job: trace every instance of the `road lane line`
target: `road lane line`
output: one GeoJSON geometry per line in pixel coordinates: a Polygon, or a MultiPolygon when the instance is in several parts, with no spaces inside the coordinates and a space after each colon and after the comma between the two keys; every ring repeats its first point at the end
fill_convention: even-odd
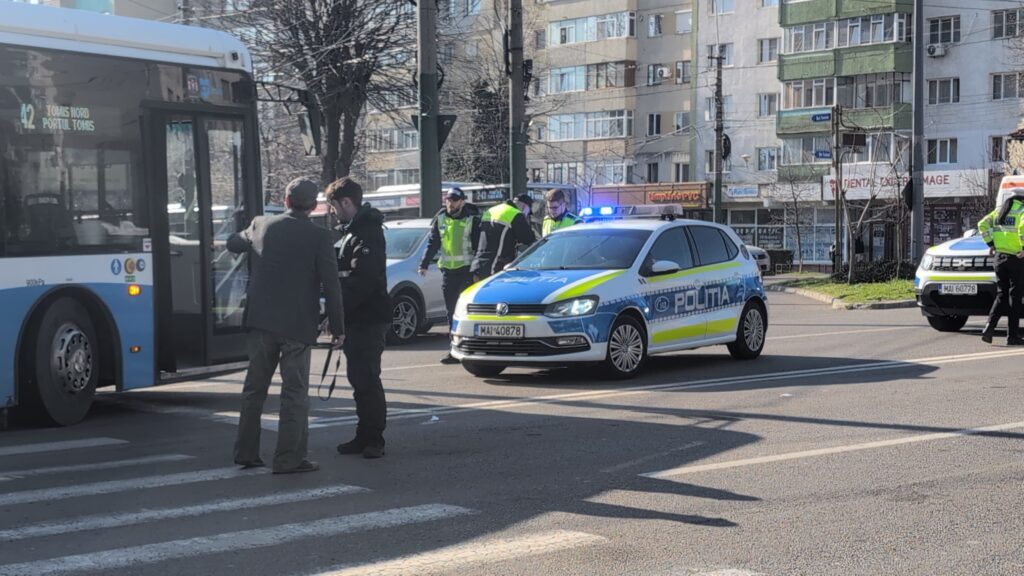
{"type": "Polygon", "coordinates": [[[56,442],[52,442],[0,447],[0,457],[18,455],[70,450],[84,448],[91,448],[116,445],[127,444],[129,441],[113,438],[99,437],[85,439],[56,442]]]}
{"type": "Polygon", "coordinates": [[[921,328],[914,326],[901,326],[894,327],[859,330],[852,330],[792,335],[769,337],[765,339],[768,341],[795,339],[831,336],[883,332],[921,328]]]}
{"type": "Polygon", "coordinates": [[[190,506],[155,509],[145,509],[135,512],[106,515],[102,514],[83,516],[68,520],[44,522],[0,531],[0,543],[31,538],[129,526],[164,520],[199,516],[219,512],[244,510],[297,502],[316,500],[369,491],[365,488],[341,484],[333,486],[256,497],[223,499],[190,506]]]}
{"type": "Polygon", "coordinates": [[[0,506],[14,505],[86,496],[109,494],[133,490],[156,488],[255,475],[267,473],[267,469],[242,470],[240,467],[236,467],[203,470],[172,474],[152,476],[51,488],[12,492],[0,495],[0,506]]]}
{"type": "Polygon", "coordinates": [[[582,532],[562,530],[552,530],[529,535],[507,538],[496,538],[456,545],[418,554],[356,566],[343,566],[321,573],[316,576],[413,576],[443,572],[448,573],[456,569],[515,560],[606,542],[607,538],[582,532]]]}
{"type": "Polygon", "coordinates": [[[166,454],[130,459],[84,464],[59,466],[0,472],[0,481],[8,481],[20,478],[53,474],[104,470],[171,462],[176,462],[193,459],[193,456],[178,454],[166,454]]]}
{"type": "Polygon", "coordinates": [[[602,473],[612,473],[639,465],[654,459],[660,458],[674,453],[704,445],[704,441],[694,441],[673,449],[645,456],[601,470],[602,473]]]}
{"type": "Polygon", "coordinates": [[[135,567],[206,555],[275,546],[315,538],[323,538],[352,533],[445,519],[472,514],[476,511],[456,506],[437,504],[424,505],[282,525],[273,527],[212,535],[75,555],[16,564],[0,565],[0,576],[45,576],[89,571],[94,572],[135,567]]]}
{"type": "MultiPolygon", "coordinates": [[[[943,356],[836,366],[832,367],[775,372],[758,375],[747,375],[660,384],[644,385],[611,390],[596,390],[530,397],[526,398],[488,401],[450,406],[437,406],[389,411],[388,421],[418,418],[427,415],[442,415],[484,410],[499,410],[533,405],[556,404],[561,402],[615,398],[653,392],[700,389],[792,379],[796,379],[891,369],[905,369],[931,365],[940,365],[1011,357],[1024,356],[1024,350],[1016,349],[1007,351],[997,351],[951,356],[943,356]]],[[[310,428],[322,428],[354,423],[358,418],[351,415],[333,418],[321,418],[310,424],[310,428]]]]}
{"type": "Polygon", "coordinates": [[[768,456],[698,465],[684,466],[671,469],[641,474],[640,476],[662,479],[669,479],[676,476],[701,472],[727,469],[842,453],[954,438],[969,436],[991,432],[1024,428],[1024,422],[1013,423],[966,429],[950,432],[925,434],[872,442],[778,454],[768,456]]]}

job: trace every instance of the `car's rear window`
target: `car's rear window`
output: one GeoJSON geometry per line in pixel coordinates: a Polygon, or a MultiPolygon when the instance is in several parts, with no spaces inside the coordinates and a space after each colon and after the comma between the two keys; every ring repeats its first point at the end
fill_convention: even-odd
{"type": "Polygon", "coordinates": [[[696,225],[689,228],[701,265],[708,265],[730,261],[736,256],[738,250],[735,245],[730,241],[717,229],[713,227],[696,225]]]}

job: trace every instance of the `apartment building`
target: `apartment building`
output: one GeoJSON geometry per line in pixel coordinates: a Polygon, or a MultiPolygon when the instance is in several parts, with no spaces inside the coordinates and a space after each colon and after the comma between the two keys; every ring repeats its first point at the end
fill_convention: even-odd
{"type": "Polygon", "coordinates": [[[12,0],[18,2],[58,7],[79,9],[108,14],[146,19],[166,21],[173,21],[178,15],[180,11],[176,0],[12,0]]]}

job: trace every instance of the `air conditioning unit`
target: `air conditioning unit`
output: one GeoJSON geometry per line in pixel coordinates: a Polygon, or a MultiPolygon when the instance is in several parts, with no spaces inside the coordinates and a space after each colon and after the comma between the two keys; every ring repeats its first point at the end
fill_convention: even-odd
{"type": "Polygon", "coordinates": [[[656,71],[657,77],[660,79],[668,79],[672,78],[672,69],[668,67],[658,67],[656,71]]]}
{"type": "Polygon", "coordinates": [[[945,44],[929,44],[926,48],[926,53],[931,57],[942,57],[946,55],[947,48],[945,44]]]}

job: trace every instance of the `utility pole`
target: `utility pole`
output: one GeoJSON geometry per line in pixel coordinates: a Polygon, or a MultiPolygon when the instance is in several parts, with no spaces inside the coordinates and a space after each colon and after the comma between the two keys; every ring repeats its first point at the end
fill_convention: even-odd
{"type": "Polygon", "coordinates": [[[713,204],[713,220],[717,223],[726,223],[722,207],[723,165],[724,116],[723,95],[723,81],[722,70],[725,57],[721,52],[720,44],[715,50],[714,54],[709,55],[709,59],[714,60],[716,64],[715,105],[715,138],[713,204]]]}
{"type": "Polygon", "coordinates": [[[431,217],[441,209],[441,177],[440,154],[438,142],[438,101],[437,48],[436,38],[437,24],[437,4],[432,0],[421,0],[417,2],[418,20],[418,70],[419,116],[418,122],[419,138],[420,182],[420,217],[431,217]]]}
{"type": "Polygon", "coordinates": [[[180,20],[182,24],[186,25],[190,25],[192,22],[193,10],[191,0],[180,0],[179,8],[180,12],[180,20]]]}
{"type": "Polygon", "coordinates": [[[923,240],[924,200],[923,169],[925,162],[924,148],[926,144],[924,137],[924,107],[923,103],[924,85],[924,54],[923,47],[924,27],[923,0],[915,0],[914,11],[914,33],[913,38],[914,60],[913,85],[913,110],[912,175],[911,254],[914,263],[919,262],[924,252],[923,240]]]}
{"type": "Polygon", "coordinates": [[[509,0],[509,16],[510,28],[508,32],[508,41],[510,85],[509,104],[510,114],[509,129],[510,169],[510,187],[511,199],[526,192],[526,137],[525,114],[523,16],[522,0],[509,0]]]}
{"type": "Polygon", "coordinates": [[[842,154],[840,128],[842,124],[842,106],[835,105],[832,116],[832,132],[833,140],[832,163],[834,175],[833,193],[835,202],[834,211],[835,232],[834,236],[835,254],[833,265],[833,274],[838,275],[841,270],[842,255],[843,251],[842,232],[843,214],[841,205],[842,191],[842,154]]]}

